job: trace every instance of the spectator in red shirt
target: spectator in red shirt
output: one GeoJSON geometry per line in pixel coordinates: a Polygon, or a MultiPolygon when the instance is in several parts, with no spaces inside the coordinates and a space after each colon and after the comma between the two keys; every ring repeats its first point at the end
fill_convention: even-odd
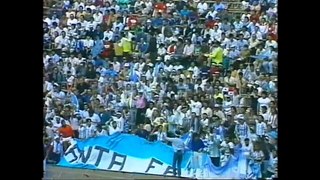
{"type": "Polygon", "coordinates": [[[166,13],[167,12],[167,8],[166,3],[162,0],[161,0],[155,4],[155,6],[154,15],[159,12],[162,13],[166,13]]]}
{"type": "Polygon", "coordinates": [[[66,124],[65,120],[62,120],[61,122],[61,126],[58,130],[59,133],[62,137],[63,147],[63,151],[64,153],[67,149],[69,145],[69,142],[72,138],[74,134],[73,130],[71,126],[66,124]]]}
{"type": "Polygon", "coordinates": [[[208,28],[212,29],[214,27],[215,23],[215,20],[214,22],[213,17],[209,16],[208,19],[205,24],[205,27],[208,28]]]}
{"type": "Polygon", "coordinates": [[[102,57],[105,58],[109,58],[113,57],[113,42],[111,41],[104,41],[104,47],[105,47],[102,53],[102,57]]]}
{"type": "Polygon", "coordinates": [[[257,23],[259,20],[260,16],[257,11],[253,10],[254,11],[251,11],[250,21],[252,22],[254,19],[257,23]]]}
{"type": "Polygon", "coordinates": [[[277,40],[277,25],[273,23],[269,23],[268,28],[268,34],[271,36],[272,40],[277,40]]]}
{"type": "Polygon", "coordinates": [[[131,15],[128,20],[128,26],[130,29],[134,29],[138,24],[139,22],[137,17],[133,15],[131,15]]]}

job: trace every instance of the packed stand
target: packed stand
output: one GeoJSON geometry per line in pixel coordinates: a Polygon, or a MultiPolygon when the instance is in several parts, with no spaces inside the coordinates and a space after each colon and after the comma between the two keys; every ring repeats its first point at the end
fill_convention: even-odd
{"type": "Polygon", "coordinates": [[[192,140],[186,142],[193,151],[209,154],[215,166],[223,166],[230,156],[245,155],[252,166],[257,177],[277,177],[277,7],[277,0],[253,0],[241,2],[243,14],[234,16],[228,10],[227,2],[210,3],[203,0],[183,1],[120,0],[116,1],[94,0],[61,1],[61,6],[51,1],[46,1],[51,13],[43,18],[44,45],[43,59],[44,67],[43,74],[44,110],[44,141],[48,162],[57,163],[74,138],[84,140],[96,136],[111,135],[117,132],[131,133],[151,141],[162,141],[166,143],[165,137],[174,134],[178,131],[192,140]],[[204,144],[194,150],[192,143],[200,141],[204,144]]]}

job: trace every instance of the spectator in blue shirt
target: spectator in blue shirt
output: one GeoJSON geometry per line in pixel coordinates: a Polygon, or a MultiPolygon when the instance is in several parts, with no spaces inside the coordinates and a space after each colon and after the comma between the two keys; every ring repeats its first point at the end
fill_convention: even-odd
{"type": "Polygon", "coordinates": [[[143,54],[142,55],[146,53],[147,53],[149,47],[148,43],[145,42],[144,38],[141,38],[139,44],[138,42],[138,47],[137,47],[139,52],[143,54]]]}
{"type": "Polygon", "coordinates": [[[193,176],[195,177],[197,168],[198,169],[199,169],[202,171],[199,173],[203,174],[203,166],[204,162],[203,161],[203,154],[201,152],[203,151],[205,147],[204,142],[200,139],[200,135],[196,133],[193,133],[192,136],[192,138],[190,142],[190,147],[193,152],[192,162],[193,176]]]}
{"type": "Polygon", "coordinates": [[[101,125],[105,125],[105,123],[109,121],[111,119],[111,115],[109,111],[106,111],[103,105],[102,104],[99,108],[99,116],[101,120],[100,123],[101,125]]]}
{"type": "Polygon", "coordinates": [[[238,16],[237,15],[235,22],[233,22],[233,26],[234,25],[236,31],[240,31],[242,29],[243,25],[242,21],[240,21],[240,17],[238,16]]]}
{"type": "Polygon", "coordinates": [[[176,20],[177,19],[173,18],[172,14],[169,13],[168,16],[169,16],[167,20],[167,23],[170,25],[168,26],[173,26],[177,24],[176,20]]]}
{"type": "MultiPolygon", "coordinates": [[[[101,55],[101,53],[104,48],[104,44],[102,40],[99,36],[96,36],[96,40],[94,41],[94,45],[91,50],[91,53],[92,57],[95,57],[99,55],[100,53],[101,55]]],[[[97,65],[96,67],[98,67],[97,65]]]]}
{"type": "Polygon", "coordinates": [[[187,6],[184,6],[182,10],[180,11],[180,15],[183,17],[188,17],[190,13],[190,12],[187,8],[187,6]]]}
{"type": "Polygon", "coordinates": [[[240,52],[237,48],[236,50],[236,44],[235,46],[234,44],[229,47],[231,48],[227,56],[228,58],[229,56],[230,60],[234,60],[238,58],[239,56],[240,58],[240,52]]]}
{"type": "Polygon", "coordinates": [[[237,42],[239,50],[242,50],[245,45],[248,45],[248,41],[244,39],[244,35],[243,34],[239,34],[239,40],[237,42]]]}
{"type": "Polygon", "coordinates": [[[200,138],[200,136],[196,133],[193,134],[193,138],[191,142],[191,143],[190,147],[191,145],[191,150],[197,152],[199,152],[203,150],[204,147],[205,149],[205,146],[203,142],[200,138]]]}
{"type": "Polygon", "coordinates": [[[161,16],[163,15],[159,12],[158,12],[155,17],[152,21],[152,26],[157,27],[159,27],[163,25],[163,20],[161,16]]]}
{"type": "Polygon", "coordinates": [[[216,2],[213,6],[214,10],[217,11],[221,11],[225,9],[225,5],[222,4],[220,0],[216,1],[216,2]]]}
{"type": "Polygon", "coordinates": [[[103,75],[103,77],[111,77],[113,78],[119,75],[118,74],[113,68],[113,65],[111,64],[109,64],[109,69],[107,69],[103,75]]]}

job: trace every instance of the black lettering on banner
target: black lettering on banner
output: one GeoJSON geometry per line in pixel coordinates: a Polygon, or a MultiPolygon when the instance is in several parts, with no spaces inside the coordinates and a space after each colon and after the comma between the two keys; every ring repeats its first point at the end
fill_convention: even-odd
{"type": "Polygon", "coordinates": [[[115,152],[114,152],[111,162],[108,168],[109,169],[110,169],[114,166],[112,165],[119,165],[120,167],[119,171],[121,171],[123,168],[124,167],[127,156],[125,155],[119,154],[115,152]],[[118,157],[123,158],[123,161],[121,162],[116,161],[117,156],[118,157]]]}
{"type": "Polygon", "coordinates": [[[156,159],[152,158],[146,171],[145,172],[145,173],[149,173],[148,172],[151,168],[155,168],[156,167],[151,164],[155,163],[161,165],[162,165],[164,164],[160,161],[156,159]]]}
{"type": "Polygon", "coordinates": [[[71,153],[74,157],[75,158],[68,162],[71,163],[77,160],[78,158],[78,157],[75,152],[75,149],[78,149],[78,146],[75,144],[74,146],[69,148],[64,154],[64,156],[66,156],[71,153]]]}
{"type": "Polygon", "coordinates": [[[109,153],[109,149],[104,148],[99,146],[95,146],[95,149],[98,150],[99,150],[99,154],[95,164],[95,166],[99,166],[102,156],[104,152],[109,153]]]}
{"type": "Polygon", "coordinates": [[[169,166],[166,168],[166,172],[165,170],[164,175],[170,174],[174,175],[173,171],[174,173],[174,171],[173,167],[169,166]]]}
{"type": "Polygon", "coordinates": [[[91,154],[92,148],[91,146],[90,146],[85,156],[84,150],[83,152],[82,150],[80,157],[81,157],[81,159],[82,163],[86,163],[88,160],[91,154]]]}

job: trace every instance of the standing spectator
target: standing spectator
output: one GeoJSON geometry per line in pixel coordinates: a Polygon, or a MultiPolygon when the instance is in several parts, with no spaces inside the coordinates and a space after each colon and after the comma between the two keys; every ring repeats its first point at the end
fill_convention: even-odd
{"type": "Polygon", "coordinates": [[[62,151],[62,146],[60,142],[60,138],[59,136],[55,136],[53,142],[51,142],[50,147],[48,149],[48,162],[55,164],[57,164],[60,160],[61,155],[62,151]]]}
{"type": "Polygon", "coordinates": [[[193,152],[192,158],[192,162],[193,176],[194,178],[196,175],[196,170],[199,168],[201,172],[200,173],[202,177],[203,175],[204,166],[203,157],[203,153],[205,146],[202,140],[200,139],[199,134],[195,133],[192,136],[191,144],[190,145],[193,152]]]}
{"type": "Polygon", "coordinates": [[[61,126],[58,130],[60,136],[61,134],[62,138],[63,151],[64,153],[67,149],[69,145],[69,141],[71,140],[74,135],[73,132],[73,128],[72,130],[71,126],[66,124],[65,120],[62,120],[61,122],[61,126]]]}
{"type": "Polygon", "coordinates": [[[185,150],[185,146],[184,142],[180,138],[180,132],[178,131],[176,131],[175,136],[177,137],[173,138],[169,138],[165,136],[165,139],[170,142],[171,142],[174,150],[173,165],[174,170],[173,173],[175,177],[178,173],[178,177],[181,177],[181,164],[183,159],[183,155],[185,150]]]}
{"type": "Polygon", "coordinates": [[[214,166],[219,167],[220,165],[220,148],[219,150],[220,143],[219,139],[218,139],[214,129],[214,133],[210,135],[210,141],[208,143],[208,149],[211,160],[211,162],[212,162],[214,166]]]}

